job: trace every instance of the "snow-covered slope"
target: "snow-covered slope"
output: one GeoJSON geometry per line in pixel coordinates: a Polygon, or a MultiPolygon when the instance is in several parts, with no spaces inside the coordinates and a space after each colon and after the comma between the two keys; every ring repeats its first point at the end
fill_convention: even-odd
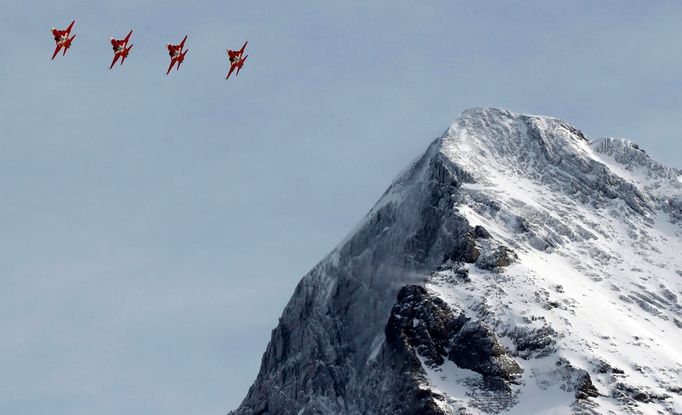
{"type": "Polygon", "coordinates": [[[301,281],[273,333],[257,379],[236,414],[399,413],[455,414],[504,413],[682,413],[682,208],[682,172],[656,162],[630,141],[610,138],[590,141],[577,129],[557,119],[517,114],[497,109],[467,109],[415,164],[402,173],[354,232],[301,281]]]}

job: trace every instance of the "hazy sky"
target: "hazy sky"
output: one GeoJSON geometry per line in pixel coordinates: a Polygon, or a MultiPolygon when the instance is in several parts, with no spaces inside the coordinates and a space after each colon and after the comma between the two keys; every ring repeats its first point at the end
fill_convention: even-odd
{"type": "Polygon", "coordinates": [[[398,171],[407,165],[467,107],[492,106],[565,118],[591,137],[620,136],[633,139],[656,158],[682,168],[682,1],[526,1],[522,2],[288,1],[19,1],[1,0],[0,91],[0,413],[18,415],[222,414],[238,405],[256,375],[269,336],[297,281],[361,219],[398,171]],[[238,78],[226,81],[225,47],[238,47],[248,38],[250,58],[238,78]],[[49,61],[54,47],[50,27],[64,27],[74,18],[77,37],[66,56],[49,61]],[[132,28],[134,47],[124,66],[108,71],[111,58],[109,36],[122,37],[132,28]],[[187,34],[189,51],[181,70],[165,77],[168,60],[165,44],[187,34]]]}

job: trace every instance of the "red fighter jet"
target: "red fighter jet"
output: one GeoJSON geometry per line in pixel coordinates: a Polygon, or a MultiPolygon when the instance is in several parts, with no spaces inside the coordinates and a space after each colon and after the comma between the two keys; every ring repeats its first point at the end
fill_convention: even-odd
{"type": "Polygon", "coordinates": [[[181,43],[177,45],[173,45],[169,43],[167,45],[168,50],[171,60],[170,66],[168,67],[167,74],[168,75],[172,69],[177,62],[176,70],[179,70],[180,65],[184,60],[185,56],[188,51],[188,49],[184,51],[183,50],[185,42],[188,36],[186,35],[183,39],[181,43]]]}
{"type": "Polygon", "coordinates": [[[69,37],[72,29],[75,23],[75,20],[70,23],[70,25],[64,30],[59,30],[55,28],[51,29],[54,39],[56,43],[56,47],[54,52],[52,56],[52,60],[54,60],[56,56],[60,51],[63,47],[63,57],[66,53],[66,52],[70,47],[72,42],[76,36],[69,37]]]}
{"type": "Polygon", "coordinates": [[[243,66],[246,59],[249,55],[243,56],[245,48],[247,45],[248,41],[244,43],[244,44],[240,50],[236,51],[229,49],[227,50],[227,54],[230,61],[231,66],[226,78],[226,81],[235,69],[237,69],[236,77],[239,73],[239,72],[243,66]]]}
{"type": "Polygon", "coordinates": [[[132,44],[128,47],[128,43],[132,34],[132,29],[125,38],[121,40],[110,38],[114,53],[114,58],[111,64],[110,69],[115,65],[119,58],[122,58],[121,65],[123,64],[133,46],[132,44]]]}

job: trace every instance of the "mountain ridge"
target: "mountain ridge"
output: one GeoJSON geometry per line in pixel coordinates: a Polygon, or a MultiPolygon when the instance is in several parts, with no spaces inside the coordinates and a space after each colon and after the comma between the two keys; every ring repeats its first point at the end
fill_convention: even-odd
{"type": "Polygon", "coordinates": [[[682,373],[682,357],[669,346],[682,340],[682,309],[678,301],[682,266],[675,254],[682,232],[682,172],[653,161],[631,141],[605,138],[591,141],[578,129],[556,118],[525,115],[494,108],[467,109],[411,166],[404,170],[350,235],[302,279],[282,315],[264,355],[259,375],[236,414],[335,413],[525,413],[537,401],[548,410],[559,407],[578,413],[605,413],[609,410],[653,413],[657,410],[682,411],[682,398],[676,380],[682,373]],[[634,363],[636,352],[647,349],[657,359],[634,363]],[[593,322],[584,310],[608,317],[606,322],[593,322]],[[628,332],[646,332],[649,337],[633,340],[628,332]],[[624,312],[633,319],[629,326],[617,317],[624,312]],[[610,349],[635,342],[640,346],[624,347],[621,354],[610,349]],[[605,304],[592,304],[590,296],[604,300],[605,304]]]}

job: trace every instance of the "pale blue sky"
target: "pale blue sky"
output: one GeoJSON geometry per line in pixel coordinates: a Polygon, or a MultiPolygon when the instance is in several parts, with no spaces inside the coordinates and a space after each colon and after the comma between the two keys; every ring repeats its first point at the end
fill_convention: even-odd
{"type": "Polygon", "coordinates": [[[564,118],[592,137],[609,135],[632,138],[659,160],[682,168],[682,3],[673,1],[530,1],[526,2],[276,1],[16,1],[2,0],[0,87],[0,413],[69,415],[90,414],[221,414],[238,405],[256,375],[269,334],[298,280],[358,222],[395,176],[466,107],[491,106],[564,118]],[[50,61],[53,45],[49,27],[66,25],[75,17],[77,38],[67,56],[50,61]],[[250,58],[240,76],[225,83],[225,47],[238,47],[248,38],[250,58]],[[109,36],[124,36],[131,28],[135,46],[124,66],[110,71],[109,36]],[[166,78],[166,42],[180,40],[185,33],[190,51],[181,70],[166,78]]]}

